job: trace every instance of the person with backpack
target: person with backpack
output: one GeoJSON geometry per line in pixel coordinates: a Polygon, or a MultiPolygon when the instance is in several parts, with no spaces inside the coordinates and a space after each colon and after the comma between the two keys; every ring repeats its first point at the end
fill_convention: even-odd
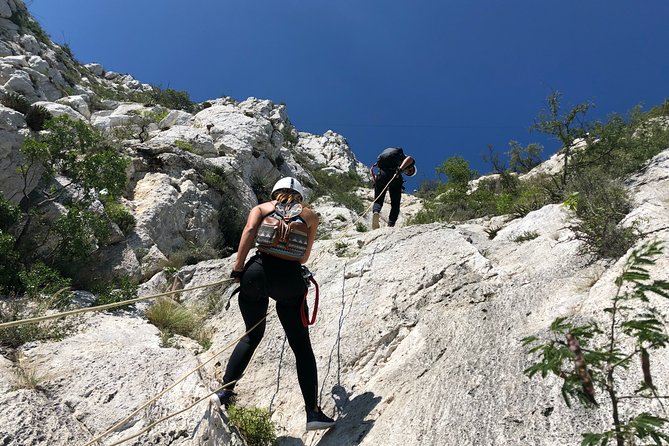
{"type": "Polygon", "coordinates": [[[377,161],[372,167],[372,175],[374,179],[375,200],[373,206],[372,225],[372,229],[378,229],[380,226],[379,222],[381,210],[383,206],[386,192],[389,192],[391,204],[391,208],[388,220],[388,227],[394,227],[399,214],[401,197],[404,181],[402,174],[409,176],[414,176],[417,171],[415,164],[415,160],[410,156],[405,155],[402,148],[387,148],[378,156],[377,161]],[[373,171],[374,166],[378,168],[379,174],[375,175],[373,171]]]}
{"type": "Polygon", "coordinates": [[[263,319],[267,313],[270,296],[276,301],[276,310],[289,344],[295,355],[298,380],[305,404],[307,420],[306,430],[327,429],[334,425],[335,421],[320,410],[317,403],[317,366],[304,316],[307,309],[304,300],[306,288],[302,265],[308,260],[319,223],[317,215],[303,204],[304,188],[296,178],[284,177],[274,185],[270,201],[255,206],[249,213],[241,238],[235,262],[230,276],[240,282],[240,288],[238,302],[247,331],[263,320],[238,342],[228,362],[223,379],[224,384],[230,384],[212,396],[213,402],[227,407],[236,395],[233,391],[234,385],[242,376],[264,334],[267,322],[263,319]],[[258,251],[246,262],[246,257],[255,244],[258,251]]]}

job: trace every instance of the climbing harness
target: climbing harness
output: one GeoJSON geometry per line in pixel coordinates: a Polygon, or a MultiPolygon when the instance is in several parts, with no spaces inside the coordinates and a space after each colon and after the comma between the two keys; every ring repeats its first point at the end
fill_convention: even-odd
{"type": "Polygon", "coordinates": [[[302,266],[302,276],[305,281],[305,291],[301,307],[302,307],[301,316],[302,323],[305,328],[315,324],[318,309],[319,299],[319,286],[312,274],[306,266],[302,266]],[[310,283],[313,283],[315,288],[315,294],[314,307],[311,320],[308,316],[308,304],[307,299],[310,283]]]}

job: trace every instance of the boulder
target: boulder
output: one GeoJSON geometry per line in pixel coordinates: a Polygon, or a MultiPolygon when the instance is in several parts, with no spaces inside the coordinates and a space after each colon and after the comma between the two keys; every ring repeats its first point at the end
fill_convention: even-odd
{"type": "Polygon", "coordinates": [[[170,146],[196,154],[205,157],[214,157],[218,156],[213,140],[208,134],[201,129],[183,125],[178,125],[159,133],[149,141],[149,146],[155,147],[170,146]]]}
{"type": "Polygon", "coordinates": [[[171,127],[176,126],[184,126],[190,124],[193,119],[193,115],[184,111],[180,110],[171,110],[168,115],[159,122],[158,125],[161,130],[165,130],[171,127]]]}
{"type": "Polygon", "coordinates": [[[75,110],[70,106],[59,103],[43,101],[39,101],[32,104],[35,106],[42,106],[45,108],[55,117],[66,115],[73,119],[78,120],[86,120],[86,118],[80,113],[75,110]]]}
{"type": "Polygon", "coordinates": [[[26,130],[25,119],[21,113],[15,111],[4,107],[0,105],[0,172],[4,172],[0,177],[0,191],[5,198],[17,204],[23,199],[24,193],[29,194],[36,186],[42,174],[42,170],[36,167],[29,170],[26,179],[17,171],[18,166],[22,164],[24,160],[20,150],[21,145],[25,137],[30,132],[26,130]]]}
{"type": "Polygon", "coordinates": [[[56,101],[58,103],[69,107],[77,112],[86,119],[90,119],[91,114],[88,102],[88,97],[84,95],[75,95],[73,96],[68,96],[61,98],[56,101]]]}

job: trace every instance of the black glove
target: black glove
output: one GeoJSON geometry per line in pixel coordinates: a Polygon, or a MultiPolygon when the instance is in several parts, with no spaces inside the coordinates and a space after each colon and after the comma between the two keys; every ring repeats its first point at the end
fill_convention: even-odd
{"type": "Polygon", "coordinates": [[[243,273],[243,271],[240,271],[232,270],[230,274],[230,278],[237,279],[242,277],[243,273]]]}

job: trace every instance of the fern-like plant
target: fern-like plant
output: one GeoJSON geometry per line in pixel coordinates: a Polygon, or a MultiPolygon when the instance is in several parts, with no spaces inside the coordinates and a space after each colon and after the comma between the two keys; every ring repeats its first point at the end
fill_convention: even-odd
{"type": "Polygon", "coordinates": [[[651,279],[649,269],[662,254],[662,247],[659,242],[648,242],[631,254],[622,272],[615,281],[617,289],[610,306],[601,310],[607,315],[607,327],[601,328],[595,321],[582,325],[575,325],[562,318],[556,319],[550,327],[553,337],[547,340],[532,336],[522,339],[523,344],[530,348],[528,353],[538,355],[540,360],[525,370],[525,374],[531,377],[538,375],[545,379],[551,373],[563,380],[562,395],[568,407],[574,399],[588,407],[596,406],[604,399],[609,402],[613,429],[597,433],[589,432],[583,434],[582,446],[602,446],[614,441],[617,446],[636,445],[639,438],[643,444],[664,445],[669,444],[669,433],[666,427],[669,420],[656,414],[645,412],[635,414],[625,402],[631,400],[655,400],[660,402],[669,397],[660,395],[659,390],[654,383],[649,360],[653,351],[669,346],[669,339],[663,314],[654,304],[653,300],[660,298],[669,298],[669,281],[651,279]],[[635,364],[640,367],[643,380],[634,392],[627,393],[622,390],[621,381],[632,373],[631,369],[635,364]]]}
{"type": "Polygon", "coordinates": [[[18,93],[14,92],[10,92],[0,97],[0,103],[5,106],[21,113],[25,115],[28,111],[31,105],[29,100],[22,95],[18,93]]]}

